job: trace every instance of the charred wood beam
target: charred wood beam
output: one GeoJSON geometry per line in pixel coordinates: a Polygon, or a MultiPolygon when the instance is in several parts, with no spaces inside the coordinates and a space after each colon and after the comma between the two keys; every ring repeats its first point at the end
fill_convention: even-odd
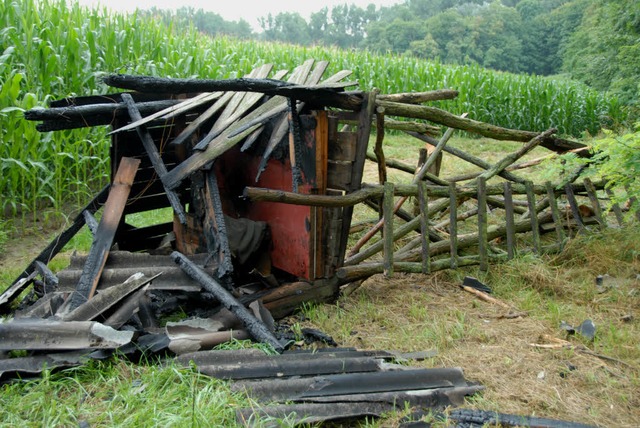
{"type": "Polygon", "coordinates": [[[134,178],[140,163],[139,159],[123,157],[115,176],[105,205],[105,209],[97,230],[78,285],[63,308],[62,313],[70,312],[91,298],[94,294],[112,244],[126,204],[134,178]]]}
{"type": "MultiPolygon", "coordinates": [[[[114,118],[128,118],[128,109],[126,103],[107,103],[87,105],[52,108],[36,108],[25,111],[24,118],[31,121],[46,121],[50,120],[71,121],[82,121],[88,118],[104,117],[109,120],[109,124],[114,118]]],[[[136,108],[144,115],[149,115],[170,107],[180,104],[180,100],[163,100],[157,101],[135,103],[136,108]]]]}
{"type": "Polygon", "coordinates": [[[229,310],[241,320],[252,337],[257,340],[271,345],[277,352],[281,353],[284,349],[283,347],[273,334],[269,331],[265,324],[259,320],[243,305],[230,293],[210,276],[181,253],[176,251],[171,254],[171,258],[192,278],[202,285],[205,289],[215,295],[218,300],[229,310]]]}
{"type": "Polygon", "coordinates": [[[96,197],[83,208],[80,214],[77,215],[70,226],[60,234],[54,238],[51,242],[25,269],[5,292],[0,296],[0,313],[6,310],[8,304],[12,302],[29,283],[24,283],[22,288],[18,287],[17,290],[15,287],[21,280],[26,278],[35,272],[36,262],[40,262],[47,264],[73,237],[82,227],[85,223],[85,219],[82,212],[87,211],[94,214],[104,203],[107,199],[110,186],[106,185],[96,197]],[[8,292],[14,289],[12,293],[8,292]]]}
{"type": "Polygon", "coordinates": [[[297,85],[274,79],[261,79],[245,78],[220,80],[202,79],[181,79],[163,78],[148,76],[119,75],[112,74],[103,79],[107,85],[118,88],[143,92],[185,93],[198,92],[230,91],[247,92],[259,92],[273,96],[278,95],[299,100],[321,102],[329,106],[352,110],[357,110],[362,105],[362,98],[356,94],[338,92],[349,86],[355,86],[355,82],[348,82],[311,86],[297,85]]]}
{"type": "MultiPolygon", "coordinates": [[[[506,140],[527,142],[539,135],[537,132],[525,131],[505,128],[467,118],[464,118],[435,107],[425,106],[419,106],[387,101],[378,101],[377,104],[385,108],[386,114],[391,115],[428,120],[439,124],[477,134],[498,140],[506,140]]],[[[542,146],[557,152],[564,152],[569,150],[578,149],[586,146],[580,143],[552,136],[547,136],[541,143],[542,146]]],[[[585,151],[578,152],[580,156],[589,156],[589,153],[585,151]]]]}
{"type": "MultiPolygon", "coordinates": [[[[108,125],[113,124],[116,119],[126,119],[128,115],[127,109],[123,102],[115,104],[99,104],[100,108],[84,112],[83,110],[95,107],[96,105],[69,107],[65,107],[46,109],[39,108],[25,112],[25,118],[35,121],[42,120],[35,128],[40,132],[45,132],[108,125]]],[[[140,103],[135,103],[141,113],[145,116],[176,106],[178,102],[177,100],[165,100],[159,101],[140,103]]],[[[163,120],[154,121],[152,124],[158,123],[163,124],[167,121],[163,120]]]]}

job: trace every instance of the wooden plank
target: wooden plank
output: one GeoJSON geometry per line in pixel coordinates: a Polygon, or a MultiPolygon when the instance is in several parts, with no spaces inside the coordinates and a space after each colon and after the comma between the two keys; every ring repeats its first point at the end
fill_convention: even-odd
{"type": "Polygon", "coordinates": [[[564,227],[558,206],[557,199],[555,196],[555,191],[554,187],[551,182],[546,182],[547,192],[547,197],[549,201],[553,220],[555,227],[557,240],[559,247],[562,249],[565,239],[564,227]]]}
{"type": "MultiPolygon", "coordinates": [[[[148,156],[152,163],[154,168],[160,179],[164,183],[163,179],[167,173],[167,169],[157,148],[151,136],[144,125],[135,128],[142,142],[148,156]]],[[[164,185],[166,194],[172,207],[176,213],[181,223],[186,225],[186,217],[184,209],[177,194],[171,189],[164,185]]],[[[135,121],[142,119],[140,113],[136,107],[132,97],[128,94],[122,94],[122,98],[127,106],[132,120],[135,121]]],[[[139,165],[139,162],[136,169],[139,165]]]]}
{"type": "Polygon", "coordinates": [[[69,298],[68,302],[61,309],[61,315],[71,311],[90,299],[94,294],[121,218],[129,195],[130,189],[140,161],[135,159],[125,157],[121,159],[117,174],[114,178],[104,209],[103,215],[101,219],[82,273],[80,280],[76,289],[69,298]]]}
{"type": "MultiPolygon", "coordinates": [[[[532,237],[533,245],[533,249],[535,253],[539,254],[541,250],[540,237],[538,219],[535,214],[530,216],[532,237]]],[[[531,213],[536,213],[536,202],[535,195],[533,191],[533,184],[530,180],[525,185],[530,214],[531,213]]]]}
{"type": "Polygon", "coordinates": [[[603,211],[598,198],[596,189],[592,181],[588,178],[584,178],[583,182],[589,199],[592,205],[596,219],[601,230],[608,226],[607,222],[605,220],[603,215],[603,211]]]}
{"type": "MultiPolygon", "coordinates": [[[[316,120],[315,134],[316,148],[316,187],[315,192],[321,195],[325,195],[327,190],[328,166],[328,120],[326,111],[313,112],[316,120]]],[[[319,207],[313,207],[311,211],[316,225],[314,242],[315,252],[315,264],[314,277],[319,278],[324,276],[326,267],[324,265],[326,250],[326,241],[323,239],[325,235],[324,230],[325,210],[319,207]]]]}
{"type": "Polygon", "coordinates": [[[567,183],[564,187],[568,203],[573,216],[578,226],[578,230],[585,230],[585,225],[581,215],[579,209],[575,196],[572,185],[571,183],[567,183]]]}
{"type": "Polygon", "coordinates": [[[429,221],[428,204],[428,194],[426,182],[422,181],[418,183],[419,194],[418,198],[420,211],[420,219],[421,233],[420,238],[422,250],[422,273],[426,274],[430,274],[430,256],[429,249],[430,243],[428,221],[429,221]]]}
{"type": "Polygon", "coordinates": [[[480,271],[488,271],[488,259],[487,222],[487,210],[486,179],[480,175],[477,182],[478,188],[477,193],[478,212],[477,216],[478,228],[478,245],[480,261],[480,271]]]}
{"type": "Polygon", "coordinates": [[[352,132],[337,132],[337,140],[335,144],[331,144],[329,148],[329,159],[336,161],[354,162],[356,155],[357,134],[352,132]]]}
{"type": "Polygon", "coordinates": [[[390,278],[393,274],[393,254],[394,250],[393,229],[394,215],[393,211],[394,205],[394,184],[390,182],[385,182],[384,185],[385,189],[383,201],[383,215],[384,225],[383,229],[384,249],[384,264],[385,268],[384,273],[386,277],[390,278]]]}
{"type": "Polygon", "coordinates": [[[225,223],[221,197],[220,196],[215,171],[211,170],[205,174],[205,224],[208,229],[205,233],[206,236],[215,237],[215,243],[213,246],[207,238],[208,253],[217,256],[218,264],[218,276],[228,288],[232,287],[232,278],[233,270],[232,257],[225,223]]]}
{"type": "Polygon", "coordinates": [[[351,184],[353,164],[352,162],[342,161],[338,161],[328,160],[327,181],[327,187],[334,189],[347,190],[351,188],[351,184]]]}
{"type": "Polygon", "coordinates": [[[504,184],[504,188],[506,232],[507,249],[508,259],[510,260],[514,258],[515,254],[515,224],[513,202],[513,198],[512,187],[511,182],[507,181],[504,184]]]}
{"type": "MultiPolygon", "coordinates": [[[[364,170],[364,166],[366,159],[366,153],[371,131],[371,119],[375,109],[375,101],[378,91],[374,90],[368,94],[364,95],[361,109],[359,113],[358,128],[357,132],[358,136],[356,148],[356,158],[353,164],[351,180],[347,190],[350,193],[360,189],[364,170]]],[[[353,206],[348,206],[343,209],[343,222],[341,236],[341,244],[339,257],[341,265],[345,257],[349,232],[353,211],[353,206]]]]}

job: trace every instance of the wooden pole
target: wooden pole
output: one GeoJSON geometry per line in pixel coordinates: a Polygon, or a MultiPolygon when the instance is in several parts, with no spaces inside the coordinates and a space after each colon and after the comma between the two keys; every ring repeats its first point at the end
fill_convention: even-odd
{"type": "Polygon", "coordinates": [[[484,271],[488,271],[488,252],[487,229],[487,205],[485,189],[486,191],[486,179],[481,176],[478,180],[478,194],[477,198],[478,206],[478,238],[479,240],[478,244],[480,261],[480,270],[484,271]]]}
{"type": "Polygon", "coordinates": [[[419,188],[419,196],[418,196],[420,212],[420,221],[421,231],[420,238],[422,250],[422,273],[427,274],[431,272],[430,266],[429,243],[430,245],[428,219],[429,221],[428,212],[428,190],[425,182],[421,182],[418,184],[419,188]]]}
{"type": "Polygon", "coordinates": [[[515,231],[514,222],[515,222],[513,205],[512,190],[512,186],[511,182],[506,181],[508,182],[504,182],[505,213],[506,219],[506,230],[507,252],[509,260],[513,259],[515,255],[515,231]]]}
{"type": "Polygon", "coordinates": [[[451,183],[450,186],[449,200],[450,220],[449,228],[450,238],[449,236],[450,244],[450,252],[451,256],[450,263],[450,267],[453,269],[457,268],[458,264],[458,247],[457,224],[457,207],[458,201],[455,183],[451,183]]]}
{"type": "MultiPolygon", "coordinates": [[[[534,252],[539,254],[541,250],[540,237],[539,227],[538,220],[536,215],[531,215],[530,219],[534,252]]],[[[533,182],[528,181],[526,185],[527,195],[527,199],[529,206],[529,211],[532,213],[536,213],[536,201],[535,196],[533,192],[533,182]]]]}
{"type": "Polygon", "coordinates": [[[390,182],[386,182],[384,186],[385,188],[383,203],[383,216],[384,226],[383,230],[384,250],[384,264],[385,268],[384,273],[386,277],[391,277],[393,274],[393,261],[394,245],[393,232],[394,212],[393,214],[394,206],[394,184],[390,182]]]}
{"type": "Polygon", "coordinates": [[[558,244],[562,250],[564,243],[565,237],[563,224],[558,207],[557,200],[555,196],[555,190],[553,186],[549,181],[546,184],[548,198],[555,226],[556,234],[558,244]]]}

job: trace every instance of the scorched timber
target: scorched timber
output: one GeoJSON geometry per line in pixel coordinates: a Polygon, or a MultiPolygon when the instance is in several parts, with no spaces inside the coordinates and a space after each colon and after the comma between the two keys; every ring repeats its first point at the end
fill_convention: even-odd
{"type": "Polygon", "coordinates": [[[307,101],[350,110],[358,110],[362,104],[362,100],[358,95],[335,92],[355,83],[341,83],[312,86],[295,85],[288,82],[271,79],[258,79],[246,78],[221,80],[201,79],[180,79],[162,78],[147,76],[117,75],[112,75],[104,77],[104,82],[109,86],[142,92],[183,93],[225,91],[252,92],[258,92],[273,96],[278,95],[303,101],[307,101]]]}

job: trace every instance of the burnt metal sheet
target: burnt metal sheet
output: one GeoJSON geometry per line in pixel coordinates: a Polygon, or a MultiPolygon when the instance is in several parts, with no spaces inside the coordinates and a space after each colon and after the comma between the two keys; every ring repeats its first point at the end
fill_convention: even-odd
{"type": "MultiPolygon", "coordinates": [[[[122,251],[111,251],[108,258],[97,289],[104,289],[122,283],[132,275],[140,272],[148,277],[163,273],[160,277],[155,279],[149,290],[179,290],[187,292],[199,292],[202,288],[198,283],[186,275],[171,259],[168,255],[155,255],[122,251]]],[[[60,291],[69,291],[74,290],[82,271],[86,256],[73,255],[69,266],[58,273],[60,291]]],[[[202,267],[207,259],[207,254],[189,256],[195,263],[202,267]]],[[[212,265],[205,268],[206,272],[213,273],[216,265],[212,265]]]]}
{"type": "Polygon", "coordinates": [[[384,413],[392,411],[394,408],[393,404],[383,403],[358,402],[360,403],[310,403],[287,405],[265,406],[266,407],[247,409],[240,409],[236,411],[236,420],[244,426],[251,426],[258,421],[263,422],[272,418],[278,427],[277,421],[285,420],[289,423],[295,424],[323,422],[342,419],[369,416],[379,417],[384,413]]]}
{"type": "Polygon", "coordinates": [[[95,296],[72,311],[62,317],[62,321],[88,321],[93,319],[118,303],[123,299],[145,285],[156,279],[160,274],[150,277],[148,277],[138,272],[122,283],[106,289],[102,291],[95,296]]]}
{"type": "Polygon", "coordinates": [[[17,319],[10,322],[0,323],[0,350],[45,350],[49,351],[62,350],[71,350],[101,348],[116,348],[131,342],[134,332],[130,331],[118,331],[97,322],[83,321],[71,321],[67,322],[47,320],[27,319],[17,319]]]}
{"type": "Polygon", "coordinates": [[[215,377],[225,379],[251,379],[271,377],[304,376],[339,373],[374,372],[380,369],[379,361],[369,358],[350,358],[328,357],[308,360],[304,359],[282,360],[275,356],[268,356],[259,361],[222,365],[212,365],[198,366],[199,372],[215,377]]]}
{"type": "Polygon", "coordinates": [[[293,379],[273,379],[254,381],[237,382],[232,386],[232,390],[244,390],[251,396],[255,398],[269,398],[279,400],[287,400],[306,399],[312,397],[335,396],[341,395],[373,393],[441,388],[466,387],[467,383],[463,377],[462,370],[455,368],[438,369],[422,369],[364,373],[355,373],[335,375],[317,376],[311,378],[293,379]]]}
{"type": "Polygon", "coordinates": [[[250,349],[235,351],[217,350],[197,352],[184,355],[177,358],[177,360],[180,364],[187,365],[192,361],[198,366],[237,364],[249,364],[269,359],[273,359],[284,362],[293,361],[308,361],[331,358],[338,358],[342,359],[351,358],[393,358],[392,354],[385,351],[360,351],[350,348],[336,349],[330,348],[327,348],[315,351],[286,351],[279,356],[270,356],[259,350],[250,349]]]}
{"type": "Polygon", "coordinates": [[[45,368],[48,370],[59,368],[65,368],[78,366],[86,362],[89,358],[89,352],[83,350],[70,352],[24,357],[0,359],[0,378],[6,377],[11,377],[16,375],[35,374],[41,373],[45,368]]]}

